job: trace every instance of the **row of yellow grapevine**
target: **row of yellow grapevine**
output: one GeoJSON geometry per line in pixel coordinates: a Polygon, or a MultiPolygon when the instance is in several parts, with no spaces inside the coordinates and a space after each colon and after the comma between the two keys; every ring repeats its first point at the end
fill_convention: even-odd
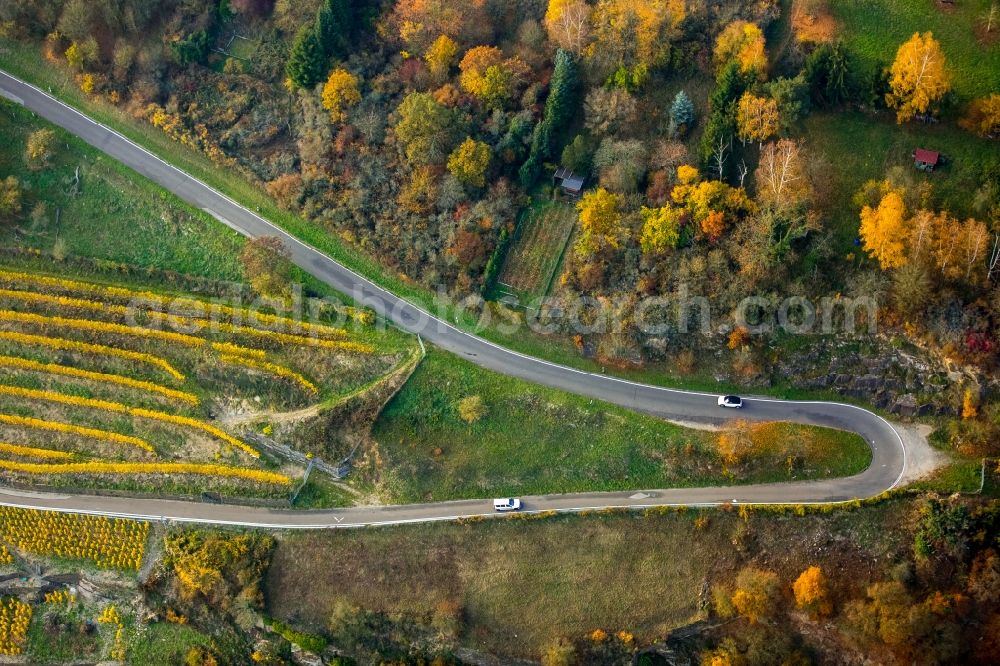
{"type": "Polygon", "coordinates": [[[314,394],[318,394],[318,388],[310,381],[300,374],[283,366],[265,361],[258,360],[237,356],[224,355],[220,357],[223,362],[247,367],[271,373],[275,375],[289,379],[297,383],[310,392],[314,394]]]}
{"type": "Polygon", "coordinates": [[[185,377],[166,360],[155,355],[118,348],[55,337],[28,334],[10,331],[0,331],[0,340],[8,340],[19,344],[44,347],[61,350],[87,353],[98,356],[119,358],[152,365],[160,368],[176,380],[183,381],[185,377]]]}
{"type": "Polygon", "coordinates": [[[13,356],[0,355],[0,367],[6,367],[48,374],[54,374],[105,383],[110,383],[135,389],[148,393],[155,393],[193,405],[198,405],[200,401],[198,397],[193,394],[169,388],[155,383],[114,374],[95,372],[53,363],[45,363],[13,356]]]}
{"type": "Polygon", "coordinates": [[[30,447],[2,442],[0,442],[0,453],[4,453],[21,457],[28,457],[57,460],[64,460],[73,458],[74,454],[68,452],[30,447]]]}
{"type": "Polygon", "coordinates": [[[292,482],[288,476],[274,472],[212,464],[167,462],[168,463],[144,463],[93,461],[70,463],[31,463],[0,459],[0,469],[4,470],[34,474],[146,474],[167,475],[174,474],[236,478],[276,485],[287,485],[292,482]]]}
{"type": "MultiPolygon", "coordinates": [[[[210,342],[200,337],[174,332],[93,320],[68,318],[30,313],[24,313],[8,310],[0,310],[0,320],[21,323],[81,330],[166,341],[196,348],[210,346],[210,342]]],[[[229,344],[227,348],[233,353],[257,357],[262,357],[265,352],[229,344]]]]}
{"type": "Polygon", "coordinates": [[[9,414],[0,414],[0,423],[31,429],[70,434],[92,439],[137,447],[155,454],[153,446],[143,439],[114,432],[80,426],[68,423],[45,420],[35,418],[9,414]]]}
{"type": "Polygon", "coordinates": [[[41,400],[124,414],[188,427],[199,430],[215,437],[245,452],[255,458],[259,458],[260,454],[256,450],[213,425],[188,417],[141,408],[108,401],[69,395],[56,392],[5,385],[0,385],[0,394],[7,395],[33,400],[41,400]]]}

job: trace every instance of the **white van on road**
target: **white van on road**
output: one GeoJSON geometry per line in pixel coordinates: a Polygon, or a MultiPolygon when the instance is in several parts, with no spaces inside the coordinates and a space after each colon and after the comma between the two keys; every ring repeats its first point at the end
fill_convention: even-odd
{"type": "Polygon", "coordinates": [[[506,512],[519,511],[521,508],[521,500],[517,498],[499,498],[494,500],[493,504],[495,510],[499,512],[506,512]]]}

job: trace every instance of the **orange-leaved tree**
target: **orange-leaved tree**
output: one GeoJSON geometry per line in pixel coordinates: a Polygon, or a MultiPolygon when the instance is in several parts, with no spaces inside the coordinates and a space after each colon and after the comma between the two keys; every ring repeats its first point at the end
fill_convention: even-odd
{"type": "Polygon", "coordinates": [[[883,196],[877,207],[864,206],[861,211],[860,234],[864,244],[864,248],[869,255],[878,260],[882,269],[893,269],[905,265],[907,260],[906,252],[908,236],[908,229],[906,223],[906,206],[899,191],[891,190],[883,196]]]}
{"type": "Polygon", "coordinates": [[[793,584],[793,591],[797,607],[817,616],[828,616],[832,611],[828,582],[819,566],[811,566],[803,571],[793,584]]]}

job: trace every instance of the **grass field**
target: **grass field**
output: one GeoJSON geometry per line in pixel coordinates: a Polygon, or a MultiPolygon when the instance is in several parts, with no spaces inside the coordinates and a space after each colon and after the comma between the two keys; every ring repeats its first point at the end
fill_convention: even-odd
{"type": "Polygon", "coordinates": [[[576,220],[576,212],[571,202],[542,202],[526,211],[514,241],[508,253],[499,281],[508,287],[526,304],[546,296],[560,266],[565,248],[573,231],[576,220]]]}
{"type": "Polygon", "coordinates": [[[449,355],[432,352],[381,414],[373,430],[384,463],[381,472],[382,488],[391,500],[400,502],[442,500],[470,497],[719,484],[726,482],[763,482],[789,479],[787,455],[798,455],[802,461],[793,474],[798,479],[848,475],[866,468],[871,452],[858,436],[838,431],[782,425],[780,443],[728,477],[714,451],[715,433],[681,428],[649,416],[483,371],[449,355]],[[457,404],[468,396],[481,396],[488,412],[479,422],[469,425],[459,417],[457,404]]]}
{"type": "Polygon", "coordinates": [[[131,642],[128,651],[128,663],[152,666],[169,666],[182,663],[190,650],[195,647],[208,648],[214,644],[211,637],[190,626],[163,622],[155,622],[145,627],[142,638],[131,642]]]}
{"type": "Polygon", "coordinates": [[[84,633],[78,629],[81,624],[92,619],[93,613],[89,613],[83,608],[76,605],[70,608],[52,608],[38,607],[33,615],[27,637],[27,655],[31,662],[40,664],[71,663],[83,660],[99,661],[102,649],[102,640],[98,633],[84,633]],[[58,622],[67,626],[66,630],[53,630],[45,626],[46,614],[55,614],[58,622]]]}
{"type": "Polygon", "coordinates": [[[1000,91],[1000,39],[987,44],[977,39],[978,20],[989,8],[990,0],[958,0],[952,8],[944,9],[934,0],[830,0],[831,9],[841,28],[840,37],[856,52],[866,67],[887,66],[893,61],[898,47],[916,32],[931,31],[940,42],[954,76],[954,90],[962,100],[988,95],[1000,91]]]}
{"type": "Polygon", "coordinates": [[[27,169],[24,158],[27,137],[34,130],[51,126],[10,102],[0,99],[0,133],[5,139],[0,146],[0,175],[16,174],[23,182],[25,223],[0,227],[0,244],[29,247],[48,252],[59,242],[67,254],[88,256],[111,261],[227,280],[240,280],[242,273],[238,260],[243,238],[204,214],[163,193],[161,189],[68,134],[58,130],[55,153],[48,167],[37,170],[27,169]],[[77,168],[81,179],[74,194],[74,181],[77,168]],[[44,211],[34,220],[32,212],[39,205],[44,211]]]}
{"type": "MultiPolygon", "coordinates": [[[[901,500],[854,511],[798,518],[754,514],[747,524],[733,513],[715,512],[647,516],[636,514],[556,517],[544,520],[490,520],[472,525],[435,524],[387,529],[345,530],[280,535],[266,586],[270,614],[280,619],[297,618],[298,624],[313,632],[323,632],[335,603],[344,600],[367,609],[426,622],[441,601],[457,602],[465,618],[459,642],[502,656],[535,656],[555,637],[579,638],[599,627],[610,633],[627,630],[641,643],[662,637],[668,630],[698,617],[701,586],[731,577],[735,569],[751,561],[777,572],[784,585],[790,585],[803,563],[817,561],[816,543],[823,543],[823,569],[853,571],[850,593],[858,593],[879,572],[869,564],[906,553],[911,545],[898,527],[909,505],[901,500]],[[707,517],[707,525],[696,526],[697,516],[707,517]]],[[[847,598],[848,590],[836,589],[836,598],[847,598]]]]}

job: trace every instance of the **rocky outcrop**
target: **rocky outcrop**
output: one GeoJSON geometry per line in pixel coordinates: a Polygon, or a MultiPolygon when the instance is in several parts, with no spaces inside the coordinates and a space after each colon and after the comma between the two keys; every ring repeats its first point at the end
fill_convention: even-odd
{"type": "Polygon", "coordinates": [[[864,341],[820,340],[801,351],[786,355],[776,364],[775,376],[803,389],[832,391],[843,396],[859,399],[902,417],[912,418],[933,415],[955,415],[964,389],[969,386],[984,386],[990,379],[981,375],[976,368],[957,368],[925,351],[911,347],[904,348],[885,339],[869,339],[864,341]]]}

